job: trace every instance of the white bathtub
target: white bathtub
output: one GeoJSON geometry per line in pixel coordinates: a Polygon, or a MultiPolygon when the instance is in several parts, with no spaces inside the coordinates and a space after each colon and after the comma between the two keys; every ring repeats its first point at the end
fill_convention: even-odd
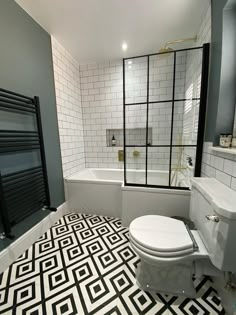
{"type": "MultiPolygon", "coordinates": [[[[86,169],[65,179],[66,193],[66,197],[69,209],[74,212],[102,215],[116,217],[120,217],[124,226],[128,226],[134,218],[147,214],[157,214],[167,216],[177,215],[187,217],[189,213],[190,191],[169,189],[150,188],[123,186],[123,170],[113,169],[86,169]]],[[[157,184],[157,178],[159,186],[167,183],[168,179],[168,172],[162,171],[150,171],[148,174],[149,184],[157,184]]],[[[144,171],[136,170],[127,170],[127,179],[136,183],[143,183],[145,176],[144,171]]]]}

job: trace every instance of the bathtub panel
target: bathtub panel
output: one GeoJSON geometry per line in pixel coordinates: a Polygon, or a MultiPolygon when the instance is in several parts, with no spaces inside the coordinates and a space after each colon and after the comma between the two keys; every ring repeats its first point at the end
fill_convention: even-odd
{"type": "Polygon", "coordinates": [[[88,214],[94,214],[106,216],[110,216],[114,217],[121,218],[122,197],[121,196],[121,183],[116,184],[88,183],[72,182],[67,184],[67,196],[68,206],[70,211],[88,214]]]}
{"type": "Polygon", "coordinates": [[[122,187],[122,225],[128,227],[133,220],[138,217],[145,215],[161,215],[170,217],[173,216],[181,216],[189,218],[190,198],[190,192],[186,191],[187,192],[180,191],[157,189],[147,189],[131,188],[122,187]]]}
{"type": "MultiPolygon", "coordinates": [[[[124,226],[129,226],[132,220],[140,216],[150,214],[155,214],[167,216],[172,216],[177,215],[189,218],[190,191],[186,191],[154,188],[136,187],[122,186],[123,170],[111,169],[86,169],[65,179],[66,197],[70,211],[73,211],[82,213],[102,215],[122,218],[122,222],[124,226]]],[[[166,176],[168,172],[153,170],[151,176],[160,180],[161,176],[166,176]]],[[[130,176],[144,176],[144,172],[140,170],[128,170],[130,176]]]]}

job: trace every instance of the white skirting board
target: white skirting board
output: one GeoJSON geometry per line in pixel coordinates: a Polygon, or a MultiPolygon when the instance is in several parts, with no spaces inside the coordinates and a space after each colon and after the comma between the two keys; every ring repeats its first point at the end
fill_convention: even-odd
{"type": "Polygon", "coordinates": [[[41,221],[20,237],[11,244],[5,249],[0,252],[0,274],[6,269],[26,250],[36,241],[56,222],[65,214],[69,212],[68,210],[67,203],[65,202],[57,208],[57,211],[51,213],[41,221]]]}

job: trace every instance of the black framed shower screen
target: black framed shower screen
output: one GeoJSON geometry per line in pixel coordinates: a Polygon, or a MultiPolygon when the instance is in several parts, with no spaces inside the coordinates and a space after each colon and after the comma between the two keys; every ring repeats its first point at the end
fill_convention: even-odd
{"type": "Polygon", "coordinates": [[[125,186],[134,186],[188,190],[190,187],[181,187],[171,184],[173,171],[172,164],[174,151],[179,148],[183,149],[187,148],[195,150],[194,165],[194,177],[201,177],[201,167],[203,147],[205,123],[208,81],[209,61],[209,54],[210,44],[204,44],[203,46],[177,50],[169,52],[151,54],[126,58],[123,59],[123,115],[124,167],[124,182],[125,186]],[[199,83],[199,93],[198,97],[189,98],[185,96],[186,97],[179,98],[177,93],[176,80],[178,61],[177,63],[178,55],[182,52],[198,52],[201,54],[201,62],[200,67],[201,79],[199,83]],[[187,144],[179,144],[174,141],[174,118],[177,102],[187,102],[189,101],[197,101],[199,110],[198,114],[197,131],[196,130],[197,137],[195,143],[187,144]],[[153,99],[150,95],[150,61],[156,56],[160,57],[166,55],[173,57],[173,61],[170,67],[172,67],[172,84],[170,97],[161,100],[153,99]],[[160,103],[163,104],[169,104],[171,109],[169,137],[169,143],[165,143],[153,144],[150,140],[150,107],[160,103]],[[145,80],[146,88],[146,93],[137,101],[126,101],[130,98],[127,96],[126,85],[127,80],[126,75],[126,68],[129,64],[141,58],[146,60],[145,80]],[[148,183],[149,162],[149,156],[151,148],[161,149],[161,148],[169,150],[168,172],[168,181],[166,184],[158,183],[148,183]],[[129,124],[127,121],[127,114],[130,108],[136,106],[140,109],[141,105],[146,120],[144,129],[145,131],[145,139],[139,143],[132,143],[132,139],[127,139],[129,130],[129,124]],[[141,183],[130,180],[127,180],[127,167],[129,163],[127,161],[127,154],[128,150],[134,150],[135,148],[142,149],[144,157],[143,168],[145,175],[144,181],[141,183]]]}

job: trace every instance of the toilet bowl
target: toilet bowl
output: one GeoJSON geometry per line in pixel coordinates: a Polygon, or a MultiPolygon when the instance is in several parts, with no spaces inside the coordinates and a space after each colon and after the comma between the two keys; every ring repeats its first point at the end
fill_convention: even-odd
{"type": "Polygon", "coordinates": [[[136,274],[137,283],[143,290],[154,291],[182,295],[190,297],[194,297],[196,293],[193,285],[192,276],[195,272],[196,259],[208,259],[208,253],[197,231],[189,231],[183,222],[167,217],[156,215],[148,215],[137,218],[130,224],[130,242],[133,249],[140,257],[141,261],[136,274]]]}
{"type": "Polygon", "coordinates": [[[198,231],[191,231],[186,227],[184,223],[178,220],[167,217],[156,215],[146,215],[148,216],[143,216],[136,219],[131,223],[129,230],[131,246],[140,254],[138,255],[151,264],[161,263],[170,264],[183,261],[188,261],[199,258],[207,258],[208,254],[206,249],[198,234],[198,231]]]}
{"type": "Polygon", "coordinates": [[[137,283],[143,290],[168,293],[179,295],[184,295],[190,297],[194,297],[196,292],[194,288],[192,279],[193,275],[212,275],[216,276],[223,275],[223,272],[235,272],[236,266],[236,256],[234,253],[234,246],[233,237],[236,237],[236,211],[233,205],[236,204],[236,193],[231,190],[215,179],[198,178],[193,180],[190,211],[190,218],[195,223],[197,230],[191,230],[181,221],[171,218],[158,215],[148,215],[137,218],[131,222],[129,230],[130,238],[130,243],[133,249],[140,258],[140,263],[137,268],[136,275],[137,283]],[[230,195],[232,203],[228,201],[230,195]]]}

